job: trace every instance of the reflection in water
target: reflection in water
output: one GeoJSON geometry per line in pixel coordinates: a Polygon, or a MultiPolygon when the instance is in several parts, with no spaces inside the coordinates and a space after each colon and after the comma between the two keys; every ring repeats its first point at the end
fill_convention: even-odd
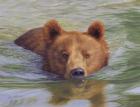
{"type": "MultiPolygon", "coordinates": [[[[48,85],[47,88],[52,94],[52,96],[50,100],[49,101],[50,104],[57,105],[65,105],[69,102],[73,100],[85,100],[89,101],[91,106],[89,107],[105,107],[105,99],[104,92],[105,82],[103,81],[91,80],[87,80],[85,81],[80,83],[79,81],[71,81],[64,83],[60,83],[59,85],[51,84],[48,85]]],[[[78,106],[76,105],[74,106],[72,107],[74,107],[78,106]]]]}
{"type": "Polygon", "coordinates": [[[106,82],[104,81],[95,80],[75,81],[67,81],[63,80],[63,82],[45,83],[39,83],[41,84],[33,83],[35,84],[32,83],[27,86],[27,82],[25,86],[23,85],[25,84],[12,84],[12,85],[9,90],[9,88],[1,88],[0,91],[0,105],[3,107],[77,107],[78,104],[78,107],[106,107],[105,101],[106,103],[106,98],[104,94],[104,89],[106,85],[106,82]]]}

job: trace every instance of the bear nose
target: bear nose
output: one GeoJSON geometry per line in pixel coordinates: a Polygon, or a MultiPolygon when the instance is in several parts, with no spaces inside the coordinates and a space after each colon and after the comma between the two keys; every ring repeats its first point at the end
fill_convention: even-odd
{"type": "Polygon", "coordinates": [[[85,69],[80,68],[76,68],[71,70],[71,74],[72,78],[79,78],[83,77],[85,73],[84,70],[85,69]]]}

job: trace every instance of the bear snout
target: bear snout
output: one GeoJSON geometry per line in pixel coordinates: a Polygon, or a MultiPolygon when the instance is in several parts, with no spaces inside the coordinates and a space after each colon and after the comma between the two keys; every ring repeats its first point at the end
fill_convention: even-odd
{"type": "Polygon", "coordinates": [[[75,68],[71,70],[71,77],[74,78],[83,78],[85,76],[85,72],[84,69],[80,68],[75,68]]]}

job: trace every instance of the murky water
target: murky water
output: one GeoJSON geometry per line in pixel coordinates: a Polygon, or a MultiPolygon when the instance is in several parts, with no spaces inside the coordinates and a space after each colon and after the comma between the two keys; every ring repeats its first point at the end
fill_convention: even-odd
{"type": "Polygon", "coordinates": [[[140,1],[138,0],[70,0],[5,0],[1,0],[0,3],[0,107],[140,107],[140,43],[140,1]],[[85,31],[90,23],[95,19],[100,19],[105,23],[106,31],[106,37],[108,42],[110,46],[111,56],[109,61],[109,65],[96,74],[87,78],[88,79],[78,84],[76,81],[60,80],[56,75],[48,74],[46,75],[41,69],[41,57],[29,51],[17,46],[13,42],[13,40],[29,29],[41,26],[47,21],[53,18],[57,19],[65,29],[70,30],[76,30],[85,31]]]}

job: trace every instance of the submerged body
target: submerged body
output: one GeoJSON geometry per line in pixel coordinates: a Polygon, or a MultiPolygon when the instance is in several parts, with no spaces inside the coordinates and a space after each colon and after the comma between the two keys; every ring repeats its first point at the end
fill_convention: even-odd
{"type": "Polygon", "coordinates": [[[42,56],[43,58],[43,69],[53,73],[58,74],[66,78],[77,78],[86,76],[101,69],[103,66],[107,65],[109,53],[108,52],[109,49],[104,37],[104,27],[102,23],[98,21],[96,21],[91,24],[86,32],[70,31],[66,31],[62,29],[58,23],[54,20],[50,20],[44,27],[33,29],[27,32],[17,39],[16,38],[15,43],[42,56]]]}

